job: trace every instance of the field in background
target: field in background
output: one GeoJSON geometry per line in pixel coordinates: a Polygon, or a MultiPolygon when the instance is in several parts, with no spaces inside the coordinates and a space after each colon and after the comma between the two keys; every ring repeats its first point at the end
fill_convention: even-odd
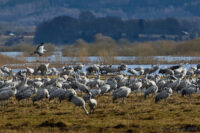
{"type": "Polygon", "coordinates": [[[10,57],[3,55],[0,54],[0,65],[11,64],[20,64],[26,62],[24,61],[15,59],[15,58],[10,57]]]}
{"type": "MultiPolygon", "coordinates": [[[[88,132],[132,132],[136,133],[155,132],[163,132],[170,133],[187,132],[191,131],[196,132],[200,131],[200,124],[199,120],[200,116],[200,109],[199,94],[194,95],[192,98],[186,97],[181,97],[180,94],[175,94],[168,99],[166,104],[163,100],[157,104],[154,103],[154,99],[150,96],[145,101],[142,94],[134,95],[136,94],[131,94],[125,101],[125,105],[121,104],[121,100],[117,100],[117,103],[112,103],[112,96],[102,96],[97,98],[98,106],[94,113],[87,115],[86,116],[81,108],[79,111],[78,107],[74,110],[74,105],[70,103],[65,100],[60,104],[54,104],[52,100],[49,104],[46,100],[42,108],[40,106],[40,102],[36,103],[34,106],[32,105],[27,106],[21,102],[19,104],[15,99],[10,100],[8,105],[7,111],[3,112],[0,112],[0,132],[6,132],[4,133],[13,132],[17,133],[20,132],[28,132],[30,133],[35,132],[39,133],[52,132],[62,132],[66,131],[71,132],[79,132],[83,133],[88,132]]],[[[89,109],[88,105],[86,108],[89,109]]]]}

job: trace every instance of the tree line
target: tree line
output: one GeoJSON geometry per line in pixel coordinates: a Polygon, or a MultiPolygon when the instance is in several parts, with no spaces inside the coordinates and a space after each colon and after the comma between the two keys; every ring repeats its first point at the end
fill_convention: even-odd
{"type": "Polygon", "coordinates": [[[34,42],[37,43],[44,42],[58,44],[73,44],[76,40],[80,38],[88,42],[94,42],[94,36],[99,33],[102,33],[103,35],[112,37],[115,40],[120,40],[121,38],[125,38],[131,41],[147,41],[140,37],[141,34],[148,35],[156,34],[162,37],[158,39],[165,39],[165,35],[176,35],[176,40],[179,40],[183,34],[183,30],[189,32],[191,39],[194,35],[193,33],[200,32],[193,26],[193,28],[190,27],[190,23],[186,21],[180,21],[174,18],[158,19],[151,20],[143,19],[136,19],[122,20],[121,18],[112,16],[102,17],[97,17],[89,11],[82,11],[77,19],[69,16],[59,16],[47,21],[45,21],[37,25],[35,33],[34,42]]]}

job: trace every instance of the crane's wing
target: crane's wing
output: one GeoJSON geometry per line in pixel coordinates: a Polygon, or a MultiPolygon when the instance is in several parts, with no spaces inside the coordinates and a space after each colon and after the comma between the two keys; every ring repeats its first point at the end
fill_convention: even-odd
{"type": "Polygon", "coordinates": [[[41,44],[37,46],[36,51],[37,51],[43,46],[42,50],[44,48],[43,44],[44,45],[43,41],[41,44]]]}
{"type": "Polygon", "coordinates": [[[43,52],[44,48],[44,46],[42,44],[38,49],[39,52],[43,52]]]}

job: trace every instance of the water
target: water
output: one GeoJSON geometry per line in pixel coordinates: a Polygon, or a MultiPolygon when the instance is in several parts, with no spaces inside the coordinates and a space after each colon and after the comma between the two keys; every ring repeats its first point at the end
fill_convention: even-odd
{"type": "MultiPolygon", "coordinates": [[[[0,54],[6,55],[11,57],[16,58],[20,60],[25,60],[29,62],[33,62],[39,60],[41,60],[49,62],[54,62],[58,61],[63,63],[66,62],[77,62],[78,60],[78,58],[76,57],[66,57],[62,56],[62,52],[54,52],[53,55],[46,57],[22,57],[23,53],[24,52],[0,52],[0,54]]],[[[160,61],[169,61],[167,62],[176,61],[187,61],[196,60],[196,61],[200,60],[200,57],[196,56],[198,57],[186,56],[187,57],[176,56],[151,56],[149,57],[141,57],[150,59],[148,58],[154,59],[160,61]]],[[[135,60],[138,58],[135,56],[116,56],[115,59],[121,61],[126,61],[135,60]]],[[[96,56],[91,56],[89,57],[81,57],[84,59],[89,61],[90,62],[95,62],[100,60],[100,57],[96,56]]]]}
{"type": "Polygon", "coordinates": [[[4,55],[15,58],[16,57],[22,56],[23,54],[23,52],[0,52],[1,55],[4,55]]]}
{"type": "MultiPolygon", "coordinates": [[[[79,59],[76,57],[62,57],[54,56],[51,56],[47,57],[18,57],[16,58],[20,60],[24,60],[24,59],[29,62],[34,62],[40,60],[42,60],[48,62],[55,62],[57,61],[62,63],[67,62],[77,62],[79,59]]],[[[154,57],[150,57],[152,59],[154,59],[160,61],[165,61],[169,62],[176,61],[196,61],[200,60],[200,57],[184,57],[168,56],[152,56],[154,57]]],[[[116,60],[123,61],[129,61],[133,60],[132,61],[137,59],[137,57],[133,56],[129,57],[131,56],[126,57],[128,56],[118,56],[114,57],[116,60]]],[[[83,60],[88,60],[90,62],[95,62],[100,61],[100,57],[96,56],[91,56],[89,57],[82,57],[83,60]]],[[[149,58],[149,57],[142,57],[145,58],[149,59],[149,58]]]]}
{"type": "MultiPolygon", "coordinates": [[[[131,68],[141,67],[146,68],[151,68],[151,65],[127,65],[127,70],[126,69],[125,74],[129,74],[127,75],[131,74],[127,72],[128,69],[131,68]]],[[[158,66],[160,67],[158,68],[168,68],[174,65],[177,65],[175,64],[162,64],[158,66]]],[[[197,64],[190,64],[182,66],[187,68],[187,70],[192,67],[196,67],[197,64]]],[[[24,69],[13,69],[14,72],[17,72],[21,70],[26,70],[24,69]]],[[[90,65],[87,65],[81,70],[86,71],[86,68],[90,65]]],[[[59,71],[63,70],[61,68],[57,68],[58,72],[59,71]]],[[[117,67],[120,65],[113,65],[113,67],[117,67]]],[[[158,74],[158,70],[154,73],[158,74]]]]}

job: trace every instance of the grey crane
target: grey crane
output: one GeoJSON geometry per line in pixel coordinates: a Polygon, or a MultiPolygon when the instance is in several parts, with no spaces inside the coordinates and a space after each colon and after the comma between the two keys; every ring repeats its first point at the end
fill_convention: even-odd
{"type": "Polygon", "coordinates": [[[138,67],[136,67],[135,70],[139,72],[140,75],[143,75],[144,73],[144,68],[140,66],[138,67]]]}
{"type": "Polygon", "coordinates": [[[27,75],[32,75],[34,73],[34,69],[29,67],[26,67],[26,71],[27,75]]]}
{"type": "Polygon", "coordinates": [[[65,92],[59,96],[59,100],[60,102],[65,99],[69,98],[69,97],[71,94],[76,95],[77,95],[76,91],[73,89],[69,89],[65,90],[65,92]]]}
{"type": "Polygon", "coordinates": [[[60,88],[56,88],[56,89],[51,90],[53,91],[49,91],[49,96],[50,94],[49,99],[49,100],[56,99],[54,98],[59,98],[59,96],[60,96],[66,91],[64,89],[60,88]]]}
{"type": "Polygon", "coordinates": [[[151,85],[150,87],[145,90],[144,95],[145,100],[147,96],[151,94],[157,94],[158,89],[157,85],[151,85]]]}
{"type": "Polygon", "coordinates": [[[116,99],[121,98],[122,98],[122,103],[124,103],[124,99],[126,96],[127,98],[130,93],[131,93],[131,89],[125,86],[119,88],[115,90],[114,89],[113,96],[113,103],[116,99]]]}
{"type": "Polygon", "coordinates": [[[108,92],[110,91],[111,87],[109,84],[104,84],[104,85],[100,87],[101,91],[102,96],[103,95],[108,92]]]}
{"type": "Polygon", "coordinates": [[[33,105],[34,103],[35,102],[40,100],[41,102],[41,106],[42,104],[42,100],[46,98],[48,99],[50,97],[49,93],[47,89],[38,89],[37,93],[36,94],[32,99],[33,105]]]}
{"type": "MultiPolygon", "coordinates": [[[[84,102],[83,98],[76,96],[78,95],[70,94],[70,97],[69,95],[68,101],[73,103],[75,106],[76,108],[76,106],[81,107],[82,107],[86,114],[87,116],[89,113],[86,108],[85,105],[85,100],[84,102]]],[[[74,107],[74,109],[75,109],[75,108],[74,107]]]]}
{"type": "Polygon", "coordinates": [[[193,84],[192,84],[190,85],[189,85],[184,88],[183,88],[181,92],[182,96],[187,95],[189,95],[191,97],[193,93],[197,92],[197,86],[193,84]]]}
{"type": "Polygon", "coordinates": [[[92,96],[91,92],[89,92],[89,97],[88,104],[90,108],[90,113],[95,111],[93,110],[95,109],[97,105],[97,101],[96,100],[91,98],[92,96]]]}
{"type": "Polygon", "coordinates": [[[87,73],[90,74],[99,72],[100,69],[98,65],[96,64],[94,64],[86,68],[87,73]]]}
{"type": "Polygon", "coordinates": [[[16,88],[14,87],[10,87],[6,89],[0,91],[0,94],[1,108],[3,112],[5,107],[6,102],[10,97],[15,96],[15,95],[17,92],[16,88]]]}
{"type": "Polygon", "coordinates": [[[138,75],[137,71],[134,69],[128,68],[128,71],[126,71],[135,76],[138,75]]]}
{"type": "Polygon", "coordinates": [[[131,89],[131,91],[135,91],[135,92],[141,88],[142,86],[142,82],[138,80],[139,81],[136,81],[132,83],[129,84],[129,86],[131,89]]]}
{"type": "Polygon", "coordinates": [[[48,71],[49,63],[45,64],[41,64],[37,69],[37,72],[41,72],[42,75],[46,75],[47,71],[48,71]]]}
{"type": "Polygon", "coordinates": [[[105,83],[110,85],[110,90],[108,91],[112,90],[115,90],[117,87],[117,83],[116,79],[112,78],[110,78],[106,81],[107,82],[105,83]]]}
{"type": "Polygon", "coordinates": [[[159,71],[159,73],[167,75],[174,75],[174,71],[170,69],[165,68],[161,68],[159,71]]]}
{"type": "Polygon", "coordinates": [[[100,88],[97,88],[97,89],[91,89],[91,90],[89,90],[89,92],[84,96],[84,98],[83,98],[86,101],[89,100],[90,95],[91,95],[92,98],[95,98],[101,94],[101,89],[100,88]],[[89,94],[91,94],[89,95],[89,94]]]}
{"type": "Polygon", "coordinates": [[[75,66],[74,67],[74,71],[76,72],[81,71],[84,66],[83,64],[79,64],[75,66]]]}
{"type": "Polygon", "coordinates": [[[15,96],[18,101],[25,99],[26,101],[26,105],[30,104],[29,103],[29,98],[34,95],[37,91],[37,89],[32,86],[29,86],[23,89],[18,91],[15,96]]]}
{"type": "Polygon", "coordinates": [[[89,91],[89,87],[84,84],[81,83],[77,81],[76,82],[75,81],[76,85],[80,91],[81,90],[83,92],[88,93],[89,91]]]}
{"type": "Polygon", "coordinates": [[[6,73],[9,77],[12,73],[12,69],[9,68],[4,65],[4,66],[1,67],[1,71],[4,73],[4,77],[6,73]]]}
{"type": "Polygon", "coordinates": [[[171,96],[173,92],[171,88],[169,88],[165,87],[164,90],[163,90],[159,93],[156,95],[155,99],[155,103],[156,103],[162,99],[166,99],[165,100],[170,96],[171,96]]]}

